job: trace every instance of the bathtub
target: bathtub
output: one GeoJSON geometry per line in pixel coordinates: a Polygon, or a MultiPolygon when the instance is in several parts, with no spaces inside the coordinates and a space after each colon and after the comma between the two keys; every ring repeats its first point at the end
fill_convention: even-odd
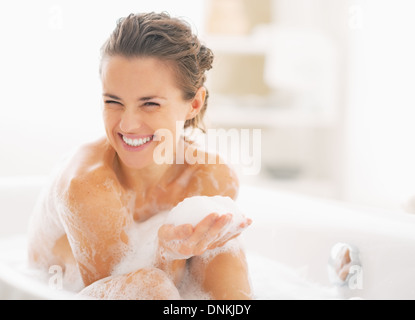
{"type": "MultiPolygon", "coordinates": [[[[246,248],[252,285],[257,299],[347,299],[351,298],[368,299],[415,299],[415,216],[404,212],[387,212],[355,206],[335,201],[282,192],[272,189],[249,185],[242,185],[237,203],[241,208],[254,222],[240,240],[246,248]],[[353,271],[354,281],[341,287],[331,284],[328,277],[327,266],[331,247],[338,242],[349,243],[359,248],[361,266],[353,271]]],[[[44,177],[5,178],[0,180],[0,299],[68,299],[77,298],[73,294],[55,287],[50,283],[42,282],[22,271],[26,257],[26,244],[25,233],[31,211],[42,188],[47,181],[44,177]]]]}

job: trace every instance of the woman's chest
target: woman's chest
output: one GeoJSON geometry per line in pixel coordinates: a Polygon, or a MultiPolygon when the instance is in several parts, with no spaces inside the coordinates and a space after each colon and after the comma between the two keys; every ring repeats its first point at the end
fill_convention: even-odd
{"type": "Polygon", "coordinates": [[[182,201],[188,196],[185,189],[175,188],[176,189],[158,190],[157,192],[149,193],[142,195],[137,194],[134,200],[132,209],[134,221],[141,222],[146,220],[152,217],[161,212],[169,211],[182,201]]]}

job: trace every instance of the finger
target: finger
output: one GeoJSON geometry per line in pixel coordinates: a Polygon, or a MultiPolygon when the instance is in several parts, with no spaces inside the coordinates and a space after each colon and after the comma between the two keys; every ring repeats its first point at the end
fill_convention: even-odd
{"type": "Polygon", "coordinates": [[[230,214],[225,214],[227,215],[223,215],[214,222],[204,235],[196,245],[195,250],[197,252],[200,254],[207,249],[212,243],[216,241],[220,238],[224,231],[228,226],[232,219],[232,215],[230,214]]]}
{"type": "Polygon", "coordinates": [[[245,220],[241,222],[238,226],[238,228],[245,229],[252,224],[252,219],[248,218],[245,218],[245,220]]]}
{"type": "Polygon", "coordinates": [[[206,237],[210,239],[211,242],[218,238],[219,238],[224,235],[225,230],[227,229],[232,220],[232,214],[225,214],[227,215],[222,215],[212,226],[209,230],[206,236],[206,237]]]}
{"type": "Polygon", "coordinates": [[[174,225],[170,224],[165,224],[161,226],[158,231],[158,237],[161,239],[165,240],[170,238],[171,236],[171,231],[173,227],[174,229],[174,225]]]}
{"type": "Polygon", "coordinates": [[[199,223],[196,226],[192,235],[188,240],[194,244],[196,244],[203,238],[204,238],[207,233],[211,227],[218,219],[218,214],[214,213],[212,213],[206,217],[199,223]]]}
{"type": "Polygon", "coordinates": [[[207,217],[200,222],[193,230],[192,234],[188,237],[181,243],[180,250],[182,254],[189,255],[199,255],[199,248],[195,248],[202,238],[203,239],[210,228],[217,218],[217,215],[211,215],[213,216],[207,217]]]}
{"type": "Polygon", "coordinates": [[[251,225],[253,221],[252,219],[248,218],[246,218],[246,223],[245,221],[246,227],[247,227],[251,225]]]}
{"type": "Polygon", "coordinates": [[[228,239],[235,234],[239,234],[244,230],[252,223],[251,219],[247,218],[238,225],[231,228],[228,228],[229,224],[233,223],[232,222],[233,216],[232,214],[227,214],[226,216],[227,220],[226,221],[226,225],[220,226],[218,222],[218,228],[222,227],[222,230],[218,230],[218,240],[221,239],[225,240],[228,239]],[[225,229],[226,233],[222,231],[224,231],[225,229]]]}
{"type": "Polygon", "coordinates": [[[232,219],[232,215],[230,214],[226,214],[219,217],[218,218],[211,226],[207,233],[206,232],[206,237],[210,237],[210,238],[218,236],[219,234],[223,232],[226,227],[228,226],[232,219]]]}
{"type": "Polygon", "coordinates": [[[224,235],[227,235],[226,230],[228,229],[229,225],[232,221],[232,214],[227,214],[220,217],[216,222],[209,230],[205,237],[196,245],[196,251],[201,252],[198,254],[201,254],[208,249],[213,249],[217,247],[216,243],[223,240],[224,235]]]}
{"type": "Polygon", "coordinates": [[[167,224],[169,225],[164,225],[159,228],[159,230],[158,235],[160,239],[164,241],[181,240],[188,238],[193,232],[193,228],[192,225],[188,224],[181,225],[177,226],[171,225],[173,224],[167,224]]]}
{"type": "Polygon", "coordinates": [[[174,229],[176,229],[176,236],[175,240],[183,240],[191,236],[194,230],[193,226],[190,224],[184,224],[179,226],[178,226],[174,229]]]}
{"type": "Polygon", "coordinates": [[[247,228],[252,224],[252,220],[248,218],[246,220],[241,223],[234,229],[219,237],[218,238],[217,240],[213,242],[209,245],[208,249],[213,249],[217,247],[220,247],[224,245],[229,241],[237,237],[247,228]]]}
{"type": "Polygon", "coordinates": [[[228,243],[229,241],[238,237],[241,233],[236,233],[238,234],[230,234],[225,238],[223,238],[215,242],[210,245],[209,245],[208,249],[214,249],[218,247],[221,247],[228,243]]]}
{"type": "Polygon", "coordinates": [[[219,237],[209,245],[209,249],[213,249],[217,247],[221,247],[222,246],[232,239],[237,237],[242,233],[240,232],[229,232],[219,237]]]}

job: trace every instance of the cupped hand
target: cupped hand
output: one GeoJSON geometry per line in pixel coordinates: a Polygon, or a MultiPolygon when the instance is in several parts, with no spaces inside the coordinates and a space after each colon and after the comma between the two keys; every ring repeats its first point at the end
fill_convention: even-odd
{"type": "Polygon", "coordinates": [[[252,223],[251,219],[247,218],[234,228],[228,228],[232,222],[232,214],[219,215],[214,212],[206,217],[194,227],[190,224],[185,224],[177,226],[170,224],[166,224],[160,227],[158,232],[159,246],[163,253],[168,255],[171,259],[187,259],[193,256],[201,255],[207,250],[214,249],[223,246],[230,240],[238,236],[252,223]]]}

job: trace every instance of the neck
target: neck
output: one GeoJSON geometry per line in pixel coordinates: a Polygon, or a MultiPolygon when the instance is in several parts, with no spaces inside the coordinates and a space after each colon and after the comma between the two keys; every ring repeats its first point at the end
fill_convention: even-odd
{"type": "Polygon", "coordinates": [[[120,181],[128,188],[136,191],[145,192],[157,186],[160,186],[167,175],[167,173],[171,170],[173,165],[167,164],[158,164],[154,163],[149,165],[144,168],[140,169],[136,169],[130,168],[126,166],[121,162],[117,155],[116,160],[116,167],[119,174],[120,181]]]}
{"type": "MultiPolygon", "coordinates": [[[[135,169],[128,167],[124,164],[122,162],[116,154],[114,162],[114,167],[122,184],[128,188],[144,194],[156,187],[163,187],[168,184],[178,176],[183,169],[183,166],[177,165],[175,160],[172,165],[166,163],[160,164],[152,163],[141,169],[135,169]]],[[[188,143],[182,138],[179,144],[181,152],[184,154],[187,147],[188,143]]],[[[174,159],[176,159],[176,154],[174,154],[174,159]]]]}

